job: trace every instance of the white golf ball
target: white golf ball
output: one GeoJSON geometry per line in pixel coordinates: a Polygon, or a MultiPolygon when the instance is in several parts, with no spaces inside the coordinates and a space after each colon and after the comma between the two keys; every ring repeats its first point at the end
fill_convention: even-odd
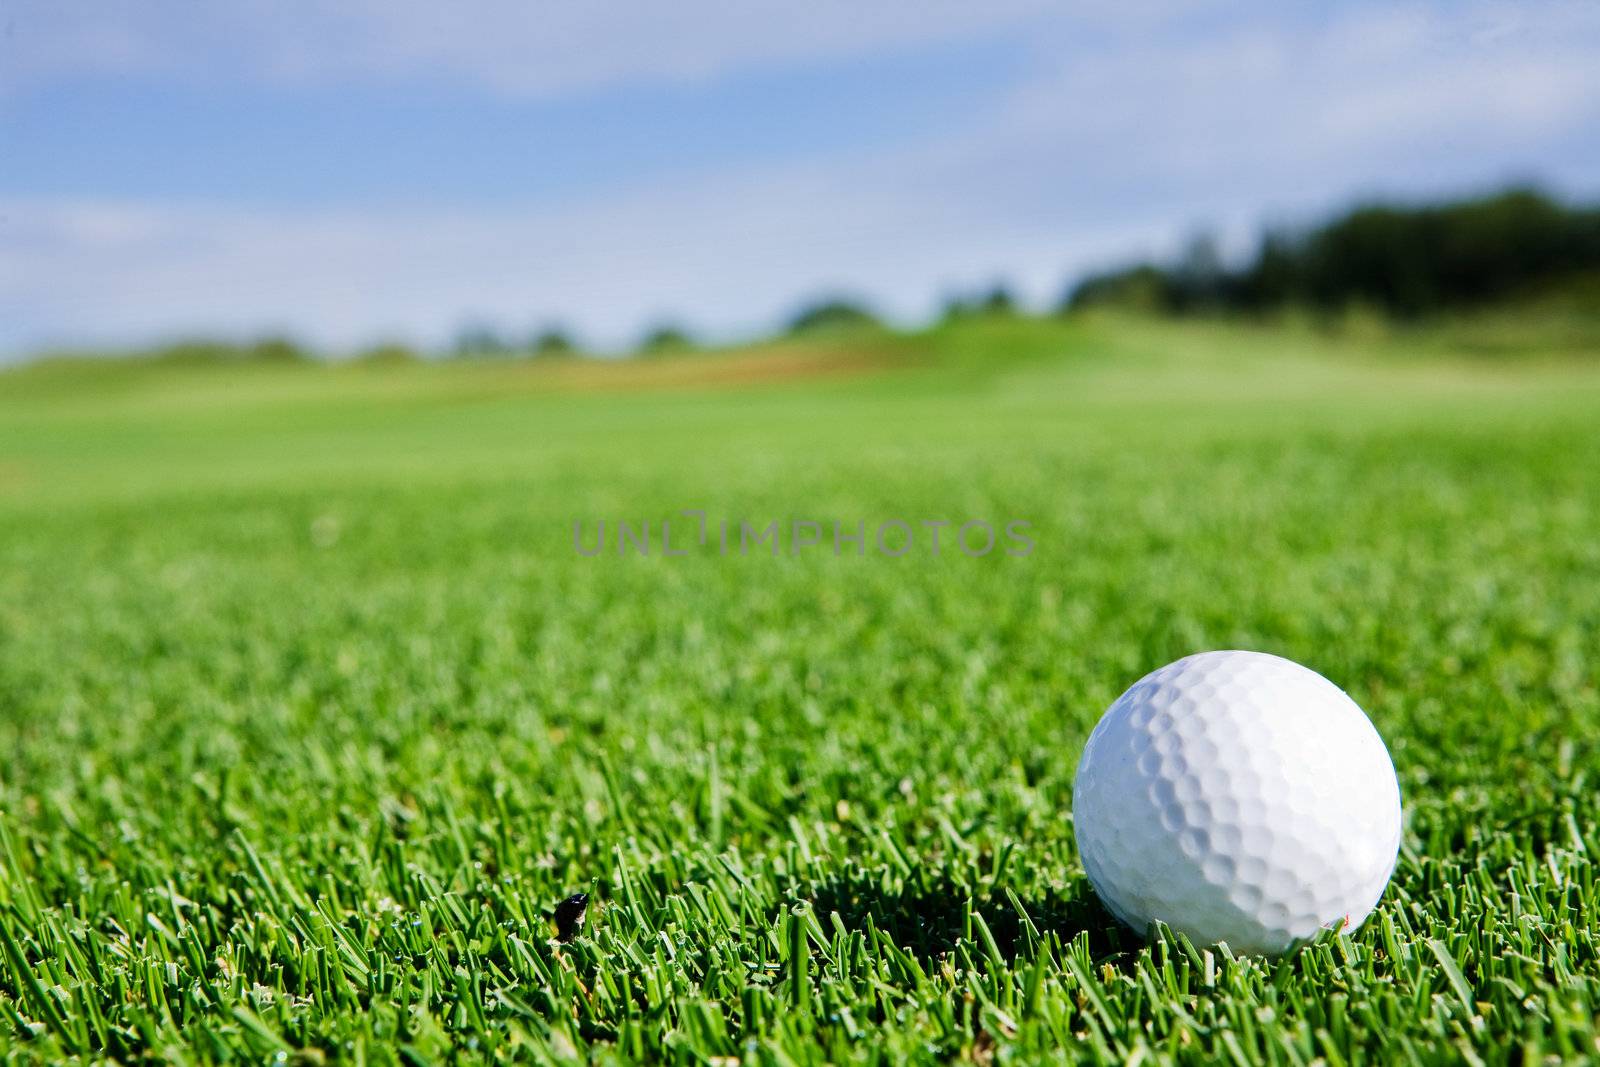
{"type": "Polygon", "coordinates": [[[1087,876],[1100,899],[1117,918],[1143,934],[1158,919],[1202,946],[1225,941],[1235,952],[1279,954],[1324,928],[1355,929],[1373,911],[1393,871],[1402,827],[1399,787],[1387,749],[1368,717],[1344,692],[1314,671],[1278,656],[1244,651],[1215,651],[1188,656],[1140,679],[1108,709],[1091,734],[1076,772],[1073,806],[1076,835],[1087,876]]]}

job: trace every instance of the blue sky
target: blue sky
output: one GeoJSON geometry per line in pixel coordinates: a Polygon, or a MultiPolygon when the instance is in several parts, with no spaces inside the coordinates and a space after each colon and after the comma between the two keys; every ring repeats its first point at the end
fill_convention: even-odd
{"type": "Polygon", "coordinates": [[[1075,274],[1138,254],[1163,253],[1203,226],[1243,248],[1262,223],[1305,220],[1361,196],[1460,193],[1533,178],[1568,196],[1600,197],[1600,3],[1246,4],[1217,7],[1175,0],[1068,7],[1028,0],[969,3],[596,3],[241,0],[223,6],[164,0],[112,5],[0,0],[0,359],[53,345],[138,343],[185,334],[286,331],[341,351],[391,337],[438,344],[467,322],[487,322],[516,335],[559,321],[598,345],[620,347],[663,318],[722,339],[768,328],[808,295],[856,292],[898,318],[925,316],[948,293],[1006,280],[1036,304],[1052,302],[1075,274]]]}

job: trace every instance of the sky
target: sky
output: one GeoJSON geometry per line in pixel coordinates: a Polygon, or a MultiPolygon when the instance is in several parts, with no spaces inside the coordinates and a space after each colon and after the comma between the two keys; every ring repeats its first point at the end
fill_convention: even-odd
{"type": "Polygon", "coordinates": [[[1265,224],[1304,224],[1361,198],[1467,195],[1530,180],[1568,198],[1600,199],[1600,2],[1299,3],[1144,0],[1068,5],[1032,0],[641,2],[637,0],[340,0],[0,0],[0,360],[65,346],[135,346],[180,337],[288,334],[340,354],[389,339],[436,346],[477,323],[518,339],[557,323],[598,348],[620,350],[665,321],[718,341],[769,331],[808,299],[850,294],[908,323],[929,315],[950,295],[1006,283],[1033,306],[1051,306],[1075,277],[1143,255],[1167,255],[1202,229],[1242,252],[1265,224]]]}

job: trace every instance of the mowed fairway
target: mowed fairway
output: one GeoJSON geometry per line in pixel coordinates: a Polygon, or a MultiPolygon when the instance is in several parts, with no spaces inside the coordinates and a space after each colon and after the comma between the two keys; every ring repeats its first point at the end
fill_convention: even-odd
{"type": "Polygon", "coordinates": [[[773,1063],[1039,1060],[1337,1063],[1600,1057],[1600,691],[1600,353],[1455,354],[1438,338],[1337,342],[1308,331],[1096,322],[969,324],[914,337],[690,358],[689,370],[479,364],[414,367],[38,367],[0,374],[0,1043],[21,1059],[427,1063],[574,1059],[773,1063]],[[1146,947],[1094,903],[1074,845],[1070,790],[1080,747],[1104,706],[1145,671],[1200,648],[1271,650],[1342,684],[1389,741],[1408,817],[1398,873],[1371,922],[1279,962],[1239,959],[1168,937],[1146,947]],[[832,524],[1029,521],[1032,555],[941,553],[834,555],[832,524]],[[821,547],[720,555],[716,523],[822,522],[821,547]],[[685,508],[708,514],[711,544],[664,559],[658,530],[685,508]],[[566,944],[555,940],[555,905],[588,891],[588,923],[566,944]],[[591,559],[574,552],[572,524],[605,520],[609,550],[591,559]],[[650,556],[615,552],[616,521],[652,525],[650,556]]]}

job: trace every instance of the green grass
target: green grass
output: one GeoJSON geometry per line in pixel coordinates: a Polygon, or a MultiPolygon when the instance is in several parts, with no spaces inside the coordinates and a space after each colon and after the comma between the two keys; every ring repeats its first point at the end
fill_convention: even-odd
{"type": "Polygon", "coordinates": [[[1311,1063],[1571,1060],[1600,1055],[1599,887],[1600,361],[1561,345],[1496,361],[1434,336],[1333,340],[1293,326],[1270,330],[1094,321],[974,324],[858,346],[769,381],[749,381],[750,363],[793,351],[696,357],[680,371],[514,367],[34,367],[0,376],[0,1043],[15,1060],[439,1063],[486,1059],[789,1063],[972,1059],[1311,1063]],[[1346,687],[1389,740],[1408,823],[1396,877],[1370,923],[1275,962],[1164,937],[1146,946],[1094,903],[1074,846],[1069,798],[1078,751],[1101,710],[1139,674],[1185,653],[1214,646],[1264,649],[1303,661],[1346,687]],[[572,522],[662,522],[687,507],[730,521],[1029,520],[1033,555],[783,556],[577,557],[572,522]],[[554,940],[555,905],[589,891],[589,922],[569,943],[554,940]]]}

